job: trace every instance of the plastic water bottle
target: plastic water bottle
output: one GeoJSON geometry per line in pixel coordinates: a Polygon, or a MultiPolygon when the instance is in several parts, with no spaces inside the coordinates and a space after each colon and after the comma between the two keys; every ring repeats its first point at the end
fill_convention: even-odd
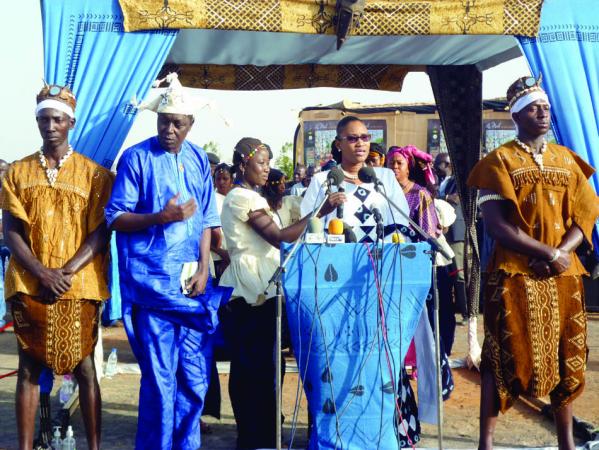
{"type": "Polygon", "coordinates": [[[62,442],[61,450],[76,450],[76,442],[75,440],[73,431],[72,426],[69,425],[66,434],[65,438],[62,442]]]}
{"type": "Polygon", "coordinates": [[[53,450],[61,450],[62,448],[62,444],[61,433],[60,431],[61,427],[59,426],[53,426],[54,430],[53,437],[51,441],[50,445],[53,450]]]}
{"type": "Polygon", "coordinates": [[[117,372],[117,349],[113,348],[107,360],[107,362],[105,370],[105,377],[110,378],[116,374],[117,372]]]}
{"type": "Polygon", "coordinates": [[[68,402],[72,395],[74,391],[74,382],[71,374],[64,374],[62,382],[59,392],[59,400],[62,405],[68,402]]]}

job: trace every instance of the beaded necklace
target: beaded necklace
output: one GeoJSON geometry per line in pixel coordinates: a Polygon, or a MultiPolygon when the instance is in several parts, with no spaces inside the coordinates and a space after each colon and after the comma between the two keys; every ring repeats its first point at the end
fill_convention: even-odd
{"type": "Polygon", "coordinates": [[[40,164],[45,171],[50,187],[54,187],[57,179],[59,170],[65,163],[67,159],[71,156],[73,152],[73,148],[69,144],[68,150],[61,158],[55,168],[48,168],[47,160],[43,152],[43,148],[40,148],[39,155],[40,164]]]}
{"type": "Polygon", "coordinates": [[[532,148],[527,145],[521,141],[517,136],[515,141],[523,150],[531,155],[534,161],[538,166],[541,171],[544,169],[543,155],[547,149],[547,142],[544,140],[541,148],[539,152],[535,153],[532,148]]]}

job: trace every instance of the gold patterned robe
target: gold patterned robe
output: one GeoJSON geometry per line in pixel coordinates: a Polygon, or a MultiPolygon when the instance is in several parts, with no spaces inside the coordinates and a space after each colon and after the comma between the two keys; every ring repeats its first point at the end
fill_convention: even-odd
{"type": "MultiPolygon", "coordinates": [[[[8,212],[22,223],[26,240],[34,256],[45,266],[51,268],[62,268],[75,254],[88,236],[104,222],[104,207],[110,196],[113,178],[110,172],[81,154],[74,152],[59,170],[55,186],[50,186],[44,170],[36,153],[12,164],[2,184],[0,195],[0,208],[8,212]]],[[[54,303],[43,303],[39,298],[39,281],[17,261],[11,256],[5,277],[5,298],[11,302],[16,336],[22,349],[60,374],[70,371],[92,351],[96,339],[99,303],[109,297],[107,282],[107,259],[105,254],[97,254],[93,260],[73,276],[71,289],[54,303]]]]}

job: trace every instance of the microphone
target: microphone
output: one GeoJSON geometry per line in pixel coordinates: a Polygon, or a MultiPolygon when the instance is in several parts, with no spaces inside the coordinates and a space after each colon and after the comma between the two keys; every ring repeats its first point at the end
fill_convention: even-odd
{"type": "Polygon", "coordinates": [[[345,176],[342,170],[337,167],[333,167],[329,172],[327,175],[327,182],[329,187],[332,186],[336,186],[340,189],[345,178],[345,176]]]}
{"type": "MultiPolygon", "coordinates": [[[[334,185],[337,186],[338,192],[345,192],[344,188],[343,183],[345,176],[342,170],[337,167],[335,167],[330,170],[328,177],[334,180],[334,185]]],[[[341,220],[343,219],[344,207],[341,203],[337,208],[336,217],[341,220]]]]}
{"type": "Polygon", "coordinates": [[[363,166],[358,173],[358,179],[364,183],[375,183],[375,189],[380,182],[375,171],[372,167],[368,166],[363,166]]]}
{"type": "Polygon", "coordinates": [[[429,234],[424,230],[414,221],[410,218],[408,214],[397,206],[385,193],[380,187],[383,183],[378,178],[374,169],[368,166],[364,166],[359,170],[358,175],[361,182],[368,183],[373,183],[376,191],[382,195],[392,208],[399,212],[402,217],[404,217],[411,226],[424,240],[430,244],[432,249],[442,254],[446,259],[451,260],[452,258],[450,255],[437,239],[429,234]]]}
{"type": "MultiPolygon", "coordinates": [[[[336,218],[331,220],[328,225],[329,235],[338,236],[344,235],[344,224],[342,220],[343,218],[343,205],[339,205],[337,208],[336,218]]],[[[344,192],[343,183],[345,176],[342,170],[337,167],[335,167],[330,170],[328,174],[327,179],[331,184],[337,186],[339,192],[344,192]]]]}
{"type": "Polygon", "coordinates": [[[307,231],[305,237],[305,242],[309,244],[319,244],[325,242],[324,231],[324,226],[320,218],[314,216],[309,219],[307,226],[307,231]]]}
{"type": "Polygon", "coordinates": [[[343,233],[345,240],[346,243],[355,243],[357,242],[357,238],[353,230],[353,227],[350,226],[345,223],[343,223],[344,228],[343,233]]]}

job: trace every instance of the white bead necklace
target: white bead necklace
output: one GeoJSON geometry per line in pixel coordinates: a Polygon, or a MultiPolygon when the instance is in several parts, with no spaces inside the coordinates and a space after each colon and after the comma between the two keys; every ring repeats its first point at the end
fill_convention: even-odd
{"type": "Polygon", "coordinates": [[[343,173],[346,179],[354,181],[359,179],[358,175],[353,175],[349,173],[345,170],[342,168],[341,168],[343,173]]]}
{"type": "Polygon", "coordinates": [[[525,151],[531,155],[541,171],[544,169],[543,155],[547,149],[547,143],[544,139],[540,151],[537,153],[535,153],[532,148],[527,145],[520,140],[517,136],[514,141],[525,151]]]}
{"type": "Polygon", "coordinates": [[[45,171],[50,186],[54,188],[58,175],[59,169],[63,166],[67,159],[71,156],[73,152],[73,148],[69,145],[68,151],[62,156],[55,168],[49,168],[47,162],[46,158],[43,152],[43,148],[40,148],[39,155],[40,163],[42,167],[45,171]]]}

